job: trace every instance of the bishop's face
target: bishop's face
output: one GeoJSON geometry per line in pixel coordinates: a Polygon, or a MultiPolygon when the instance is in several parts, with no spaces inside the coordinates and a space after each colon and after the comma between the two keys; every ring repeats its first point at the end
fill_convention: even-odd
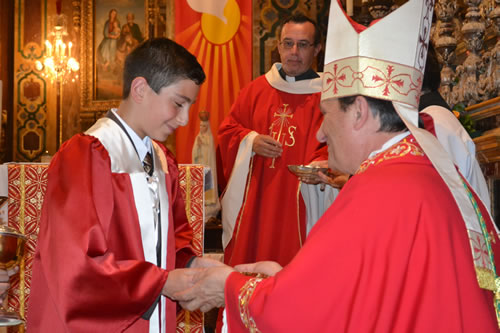
{"type": "Polygon", "coordinates": [[[321,44],[314,45],[314,37],[315,29],[313,24],[309,22],[299,23],[289,22],[284,25],[281,32],[280,41],[278,45],[278,49],[282,63],[283,69],[287,75],[295,77],[304,73],[311,68],[314,59],[321,49],[321,44]]]}
{"type": "Polygon", "coordinates": [[[317,137],[318,141],[327,143],[328,149],[328,165],[330,169],[349,174],[354,174],[359,166],[354,157],[356,154],[356,147],[352,129],[352,111],[348,106],[347,110],[343,110],[340,105],[338,99],[329,99],[321,102],[320,107],[324,117],[322,124],[317,133],[317,137]]]}

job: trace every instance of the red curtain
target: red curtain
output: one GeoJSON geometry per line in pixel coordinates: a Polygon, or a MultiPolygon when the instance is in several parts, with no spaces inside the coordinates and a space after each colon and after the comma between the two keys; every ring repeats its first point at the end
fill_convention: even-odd
{"type": "Polygon", "coordinates": [[[191,107],[189,124],[176,130],[176,155],[179,163],[191,163],[191,153],[194,140],[199,131],[199,112],[206,109],[210,114],[210,123],[216,146],[217,142],[216,133],[221,122],[228,113],[233,102],[238,95],[239,90],[251,81],[252,77],[252,0],[175,0],[175,40],[195,55],[205,71],[207,78],[201,87],[197,102],[191,107]]]}

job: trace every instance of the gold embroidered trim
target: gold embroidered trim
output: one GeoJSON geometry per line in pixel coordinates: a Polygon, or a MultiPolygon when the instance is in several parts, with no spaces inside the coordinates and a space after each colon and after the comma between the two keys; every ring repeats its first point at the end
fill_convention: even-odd
{"type": "Polygon", "coordinates": [[[254,157],[252,157],[251,156],[249,169],[248,176],[245,189],[244,202],[242,203],[242,207],[237,218],[236,225],[236,231],[234,240],[235,242],[237,241],[240,228],[241,218],[243,215],[245,209],[247,198],[248,192],[250,185],[251,178],[253,170],[253,167],[254,157]]]}
{"type": "Polygon", "coordinates": [[[185,315],[184,324],[185,324],[184,329],[184,333],[190,333],[191,331],[190,318],[190,311],[186,310],[184,311],[185,315]]]}
{"type": "Polygon", "coordinates": [[[240,289],[240,293],[238,297],[239,305],[240,318],[242,322],[248,330],[252,333],[260,333],[253,318],[251,317],[249,309],[249,302],[257,286],[264,278],[252,278],[246,282],[244,286],[240,289]]]}
{"type": "Polygon", "coordinates": [[[357,56],[338,60],[325,65],[323,77],[323,91],[320,99],[338,98],[346,96],[361,95],[404,103],[418,108],[419,94],[423,76],[421,72],[413,67],[378,59],[357,56]]]}
{"type": "Polygon", "coordinates": [[[479,285],[481,288],[493,291],[496,291],[497,289],[493,272],[489,269],[484,268],[475,266],[476,274],[479,285]]]}
{"type": "Polygon", "coordinates": [[[185,196],[186,194],[185,203],[187,218],[189,219],[189,223],[191,223],[191,189],[192,185],[191,176],[191,168],[190,166],[186,166],[185,171],[185,179],[186,185],[185,196]]]}
{"type": "MultiPolygon", "coordinates": [[[[25,235],[25,214],[26,186],[26,173],[25,166],[21,164],[20,173],[20,203],[19,226],[19,230],[21,234],[25,235]]],[[[19,299],[20,305],[19,313],[21,318],[25,318],[26,309],[26,295],[25,291],[26,287],[25,280],[26,271],[25,260],[25,256],[23,256],[21,260],[19,269],[20,273],[19,284],[19,293],[20,291],[19,299]]],[[[22,326],[24,330],[24,325],[22,325],[22,326]]]]}
{"type": "Polygon", "coordinates": [[[300,197],[301,193],[300,189],[301,183],[300,181],[298,184],[296,200],[297,210],[297,221],[299,240],[299,246],[301,249],[302,245],[301,231],[300,214],[300,197]]]}
{"type": "Polygon", "coordinates": [[[416,156],[425,156],[425,154],[421,148],[414,143],[414,139],[407,140],[406,138],[401,141],[395,144],[388,149],[378,154],[372,158],[365,160],[360,166],[356,173],[357,174],[365,172],[369,167],[377,165],[384,161],[396,158],[399,158],[409,154],[416,156]]]}

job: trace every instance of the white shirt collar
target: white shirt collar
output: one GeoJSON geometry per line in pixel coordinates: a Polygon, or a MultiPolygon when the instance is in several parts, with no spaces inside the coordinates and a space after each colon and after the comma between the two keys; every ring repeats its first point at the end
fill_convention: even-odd
{"type": "Polygon", "coordinates": [[[302,80],[296,81],[295,78],[289,77],[284,81],[279,72],[280,68],[282,67],[281,63],[275,63],[271,68],[265,75],[266,79],[272,87],[280,91],[281,91],[293,94],[310,94],[320,92],[322,91],[322,73],[317,73],[321,76],[314,79],[306,80],[302,80]],[[293,82],[289,79],[293,79],[293,82]]]}
{"type": "Polygon", "coordinates": [[[400,134],[393,137],[384,143],[382,147],[381,148],[370,153],[371,154],[367,157],[370,158],[381,152],[386,150],[409,135],[410,135],[410,132],[408,131],[405,132],[400,134]]]}
{"type": "Polygon", "coordinates": [[[150,138],[146,135],[142,140],[135,132],[117,113],[117,108],[110,109],[111,110],[124,127],[127,133],[131,138],[139,157],[142,163],[144,158],[148,152],[152,152],[152,143],[150,138]]]}

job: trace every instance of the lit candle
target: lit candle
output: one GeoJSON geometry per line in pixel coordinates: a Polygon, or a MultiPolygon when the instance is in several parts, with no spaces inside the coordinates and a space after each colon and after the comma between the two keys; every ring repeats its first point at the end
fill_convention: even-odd
{"type": "Polygon", "coordinates": [[[72,44],[71,40],[68,44],[68,57],[71,58],[71,52],[72,44]]]}
{"type": "Polygon", "coordinates": [[[52,54],[52,47],[51,43],[47,40],[46,39],[45,43],[47,51],[47,56],[49,56],[49,58],[52,54]]]}
{"type": "Polygon", "coordinates": [[[56,40],[55,47],[55,57],[59,57],[60,55],[60,50],[59,52],[60,47],[60,43],[59,45],[60,41],[58,40],[56,40]]]}
{"type": "Polygon", "coordinates": [[[65,43],[61,43],[61,58],[64,57],[65,57],[66,53],[66,45],[65,43]]]}
{"type": "Polygon", "coordinates": [[[56,52],[59,59],[62,57],[62,44],[63,44],[61,40],[57,40],[56,45],[56,52]]]}
{"type": "Polygon", "coordinates": [[[346,5],[346,11],[348,16],[353,16],[353,0],[347,0],[346,5]]]}

